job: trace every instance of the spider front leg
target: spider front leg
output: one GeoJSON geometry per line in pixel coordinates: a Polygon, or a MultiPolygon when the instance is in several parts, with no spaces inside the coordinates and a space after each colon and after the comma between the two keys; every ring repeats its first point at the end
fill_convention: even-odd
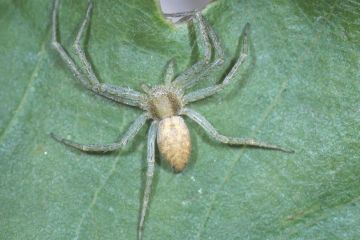
{"type": "MultiPolygon", "coordinates": [[[[163,75],[164,81],[165,86],[171,86],[173,80],[175,76],[175,68],[176,62],[175,58],[172,58],[171,60],[167,62],[163,75]]],[[[148,85],[144,83],[141,87],[142,88],[144,92],[148,93],[151,91],[151,87],[148,85]]]]}
{"type": "Polygon", "coordinates": [[[131,89],[127,88],[119,87],[108,84],[103,84],[98,81],[90,63],[89,63],[83,50],[80,45],[80,41],[87,27],[91,16],[92,4],[90,0],[86,14],[86,15],[78,33],[74,44],[76,52],[85,68],[85,72],[88,74],[86,78],[78,68],[74,61],[71,57],[66,51],[61,44],[58,39],[57,32],[57,24],[59,4],[59,0],[54,0],[54,8],[52,14],[52,45],[60,55],[62,59],[82,85],[95,93],[112,100],[129,105],[141,107],[141,99],[143,98],[143,94],[131,89]]]}
{"type": "Polygon", "coordinates": [[[55,0],[54,2],[54,6],[52,14],[52,45],[55,49],[60,55],[62,59],[65,63],[70,69],[74,75],[85,87],[90,89],[91,87],[90,83],[86,80],[77,67],[73,60],[66,51],[63,47],[58,40],[57,35],[57,22],[58,16],[59,0],[55,0]]]}
{"type": "Polygon", "coordinates": [[[88,75],[90,82],[94,85],[100,84],[93,70],[91,65],[86,56],[85,53],[80,44],[82,37],[86,31],[88,26],[91,19],[91,17],[93,5],[91,1],[89,1],[85,17],[82,23],[75,40],[74,45],[74,46],[76,53],[85,67],[85,69],[88,75]]]}
{"type": "Polygon", "coordinates": [[[242,138],[228,137],[220,134],[202,115],[195,111],[187,108],[186,108],[182,110],[182,114],[186,115],[187,116],[198,124],[212,137],[219,142],[231,145],[250,146],[258,147],[263,148],[282,151],[285,152],[289,153],[293,153],[295,151],[288,149],[284,148],[280,146],[262,142],[260,142],[254,139],[246,138],[242,138]]]}
{"type": "Polygon", "coordinates": [[[108,144],[83,144],[77,143],[73,141],[62,138],[52,133],[51,134],[52,137],[56,140],[66,145],[77,149],[86,152],[109,152],[114,151],[124,146],[130,141],[134,138],[141,128],[150,117],[150,115],[146,112],[139,116],[132,124],[129,128],[128,130],[120,140],[114,143],[108,144]]]}
{"type": "Polygon", "coordinates": [[[246,59],[248,55],[248,34],[250,26],[249,22],[245,26],[244,31],[243,38],[240,55],[239,56],[236,62],[230,71],[221,83],[216,85],[191,92],[185,95],[183,100],[185,104],[192,102],[194,102],[205,98],[215,94],[222,90],[225,86],[229,84],[237,71],[242,64],[246,59]]]}
{"type": "Polygon", "coordinates": [[[175,59],[171,59],[167,64],[165,68],[164,81],[164,82],[166,86],[170,86],[173,79],[174,79],[175,73],[175,59]]]}
{"type": "Polygon", "coordinates": [[[155,121],[151,124],[148,134],[147,155],[147,163],[146,180],[144,193],[143,198],[143,202],[141,210],[141,213],[139,221],[138,232],[138,239],[141,240],[143,235],[144,227],[144,222],[149,202],[150,199],[151,189],[154,174],[155,166],[155,144],[158,127],[158,123],[159,122],[155,121]]]}
{"type": "Polygon", "coordinates": [[[181,88],[189,88],[201,79],[201,77],[197,77],[197,75],[202,74],[217,66],[221,65],[224,61],[224,54],[223,50],[215,33],[212,28],[205,19],[200,12],[184,12],[186,13],[164,14],[167,16],[175,16],[173,17],[194,15],[195,19],[198,24],[199,31],[201,36],[201,41],[203,45],[204,49],[204,59],[199,61],[186,70],[175,79],[174,80],[174,84],[181,88]],[[216,59],[211,63],[212,48],[215,48],[215,53],[216,59]]]}

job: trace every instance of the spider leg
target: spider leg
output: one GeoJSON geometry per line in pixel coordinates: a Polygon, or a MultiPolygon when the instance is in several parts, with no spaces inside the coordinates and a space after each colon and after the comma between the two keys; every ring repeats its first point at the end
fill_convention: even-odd
{"type": "Polygon", "coordinates": [[[91,90],[98,94],[119,102],[125,103],[129,105],[139,106],[140,101],[142,96],[142,94],[136,91],[129,88],[120,87],[109,84],[104,83],[104,84],[100,83],[96,76],[90,63],[86,56],[85,52],[81,46],[80,42],[82,38],[88,27],[89,23],[91,19],[91,15],[93,6],[92,1],[89,1],[88,6],[85,17],[80,28],[76,38],[74,44],[75,51],[84,66],[87,73],[89,79],[93,86],[91,90]]]}
{"type": "Polygon", "coordinates": [[[144,222],[149,202],[150,199],[151,189],[154,174],[155,166],[155,143],[158,127],[158,123],[159,122],[155,121],[151,124],[148,134],[147,155],[147,164],[146,179],[146,183],[144,192],[143,201],[139,223],[138,230],[138,239],[141,240],[143,235],[144,226],[144,222]]]}
{"type": "Polygon", "coordinates": [[[260,142],[254,139],[246,138],[238,138],[225,136],[220,134],[202,115],[195,111],[191,109],[185,108],[181,113],[187,116],[201,126],[211,137],[220,142],[225,144],[234,145],[251,146],[281,151],[289,153],[293,153],[295,151],[288,149],[284,148],[280,146],[262,142],[260,142]]]}
{"type": "Polygon", "coordinates": [[[87,26],[90,19],[91,14],[92,4],[90,0],[89,3],[85,18],[82,24],[78,33],[74,44],[76,52],[80,59],[83,64],[84,64],[88,79],[84,75],[78,68],[74,61],[71,57],[66,51],[61,44],[58,39],[57,32],[57,24],[59,4],[59,0],[54,0],[54,8],[52,14],[52,45],[60,55],[62,59],[82,85],[95,93],[117,102],[140,107],[141,104],[142,94],[134,90],[127,88],[119,87],[108,84],[101,84],[96,77],[89,62],[86,57],[85,54],[80,45],[80,41],[83,34],[87,26]]]}
{"type": "Polygon", "coordinates": [[[202,74],[215,67],[221,65],[224,61],[224,53],[219,41],[215,33],[204,17],[202,16],[201,12],[189,12],[187,13],[177,13],[178,16],[189,14],[194,14],[195,19],[198,24],[201,37],[201,41],[204,47],[204,59],[199,61],[186,70],[181,74],[174,80],[174,84],[182,88],[189,88],[201,79],[201,77],[196,75],[202,74]],[[214,46],[216,59],[210,64],[211,58],[212,48],[214,46]],[[214,45],[212,46],[211,43],[214,45]]]}
{"type": "Polygon", "coordinates": [[[78,69],[73,60],[59,42],[57,36],[57,20],[58,16],[59,0],[55,0],[54,2],[54,6],[52,14],[52,44],[55,49],[60,55],[62,59],[70,69],[74,75],[86,88],[90,89],[91,87],[90,83],[87,81],[78,69]]]}
{"type": "Polygon", "coordinates": [[[130,141],[134,138],[141,128],[150,117],[148,113],[144,113],[138,117],[132,124],[129,128],[128,130],[120,140],[114,143],[106,144],[83,144],[77,143],[73,141],[62,138],[52,133],[51,134],[52,137],[59,142],[60,142],[66,145],[77,149],[86,152],[109,152],[114,151],[124,146],[130,141]]]}
{"type": "Polygon", "coordinates": [[[245,26],[244,30],[244,34],[242,44],[240,55],[237,60],[236,62],[230,71],[225,77],[223,81],[219,84],[201,89],[194,91],[189,93],[184,96],[184,103],[186,104],[188,103],[197,101],[205,98],[215,94],[222,90],[225,86],[229,84],[232,79],[239,68],[246,59],[248,55],[248,33],[250,25],[248,22],[245,26]]]}
{"type": "Polygon", "coordinates": [[[99,84],[99,82],[93,70],[91,65],[87,59],[85,53],[80,44],[81,39],[84,34],[87,30],[87,28],[91,19],[91,16],[93,5],[92,1],[89,1],[85,17],[78,32],[73,46],[74,46],[76,53],[85,67],[89,79],[93,86],[94,85],[99,84]]]}
{"type": "Polygon", "coordinates": [[[165,69],[165,74],[164,79],[165,85],[169,86],[174,78],[175,74],[175,59],[171,59],[167,64],[166,68],[165,69]]]}
{"type": "Polygon", "coordinates": [[[177,17],[186,18],[188,20],[187,16],[188,17],[191,17],[195,15],[197,11],[198,10],[194,10],[195,11],[176,12],[178,13],[164,13],[164,16],[169,17],[177,17]]]}

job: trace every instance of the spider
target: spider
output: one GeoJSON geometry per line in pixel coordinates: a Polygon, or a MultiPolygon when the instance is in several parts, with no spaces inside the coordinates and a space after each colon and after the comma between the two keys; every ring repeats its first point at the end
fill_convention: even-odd
{"type": "Polygon", "coordinates": [[[169,165],[177,172],[183,171],[189,160],[191,149],[191,141],[188,129],[182,116],[186,116],[201,126],[214,140],[226,144],[244,146],[252,146],[289,152],[294,152],[276,145],[260,142],[256,140],[247,138],[228,137],[221,134],[199,113],[187,107],[188,104],[207,98],[219,92],[230,83],[238,69],[248,56],[248,39],[249,23],[245,24],[242,46],[239,57],[229,72],[219,84],[186,93],[186,90],[198,83],[210,70],[224,63],[224,52],[213,29],[199,11],[187,12],[169,15],[176,17],[187,17],[195,22],[201,37],[201,43],[204,47],[204,57],[176,77],[174,73],[174,60],[170,61],[166,67],[164,84],[151,87],[147,85],[141,85],[142,92],[125,87],[121,87],[99,82],[97,77],[80,44],[82,38],[89,25],[93,4],[89,1],[86,13],[75,40],[74,45],[75,51],[83,66],[79,69],[72,57],[68,54],[59,41],[57,35],[59,0],[54,0],[54,5],[52,13],[52,45],[79,82],[87,89],[99,95],[119,103],[140,108],[144,111],[132,124],[119,141],[108,144],[82,144],[62,138],[52,133],[51,134],[54,139],[66,145],[85,152],[108,152],[118,150],[130,142],[148,120],[152,120],[148,133],[147,146],[147,167],[144,194],[138,226],[138,238],[142,240],[145,219],[150,197],[155,165],[155,146],[156,142],[162,156],[169,165]],[[213,53],[216,57],[211,61],[213,53]]]}

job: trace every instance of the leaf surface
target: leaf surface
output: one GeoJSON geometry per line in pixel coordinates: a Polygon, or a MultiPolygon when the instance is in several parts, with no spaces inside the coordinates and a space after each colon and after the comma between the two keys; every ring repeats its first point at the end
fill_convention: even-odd
{"type": "MultiPolygon", "coordinates": [[[[290,154],[253,148],[241,148],[225,146],[212,141],[201,128],[187,119],[193,143],[192,161],[183,173],[175,174],[158,161],[149,214],[146,219],[145,239],[360,239],[360,134],[360,50],[360,1],[285,1],[245,1],[227,0],[213,3],[204,12],[223,44],[227,58],[224,67],[217,70],[198,86],[207,86],[216,82],[226,73],[237,55],[240,35],[246,22],[251,23],[250,44],[250,56],[229,87],[218,95],[191,105],[202,114],[223,134],[234,136],[248,136],[294,149],[296,153],[290,154]]],[[[61,145],[48,136],[51,131],[79,142],[94,143],[112,142],[122,134],[141,111],[130,107],[116,104],[88,92],[76,81],[50,45],[51,1],[19,1],[1,0],[0,5],[0,197],[0,239],[135,239],[146,167],[146,126],[128,147],[118,152],[104,155],[86,154],[61,145]]],[[[85,41],[86,50],[101,81],[139,89],[140,83],[161,84],[165,64],[173,57],[177,60],[178,73],[190,66],[201,55],[190,28],[183,24],[175,26],[164,20],[156,3],[144,0],[126,1],[95,1],[91,29],[85,41]]],[[[72,44],[86,10],[86,1],[63,0],[60,5],[59,30],[62,43],[73,55],[72,44]]]]}

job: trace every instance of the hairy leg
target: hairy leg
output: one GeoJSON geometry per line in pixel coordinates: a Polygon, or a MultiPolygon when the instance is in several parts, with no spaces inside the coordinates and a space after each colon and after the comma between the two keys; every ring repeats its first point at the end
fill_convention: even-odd
{"type": "Polygon", "coordinates": [[[201,68],[197,67],[198,71],[187,79],[183,84],[183,88],[187,89],[193,86],[198,82],[206,78],[211,71],[213,69],[217,67],[222,65],[224,62],[224,52],[218,39],[213,29],[206,20],[200,13],[197,13],[196,17],[197,17],[200,24],[200,29],[202,29],[207,32],[208,36],[212,43],[215,50],[215,60],[210,64],[206,64],[201,68]]]}
{"type": "Polygon", "coordinates": [[[270,149],[277,150],[290,153],[292,153],[295,151],[288,149],[284,148],[280,146],[267,143],[260,142],[254,139],[246,138],[242,138],[230,137],[222,135],[205,119],[202,115],[193,110],[186,108],[188,109],[183,109],[182,114],[184,114],[197,123],[213,138],[218,141],[222,143],[233,145],[236,145],[251,146],[270,149]]]}
{"type": "Polygon", "coordinates": [[[88,26],[91,19],[91,16],[93,5],[91,1],[89,1],[85,17],[77,34],[74,44],[74,46],[76,53],[79,57],[88,75],[89,79],[93,86],[94,85],[99,84],[99,82],[93,70],[91,65],[87,59],[85,53],[80,44],[81,40],[81,39],[86,31],[88,26]]]}
{"type": "Polygon", "coordinates": [[[251,24],[247,23],[244,29],[244,33],[241,50],[240,54],[236,62],[230,71],[221,83],[213,86],[197,90],[189,93],[184,96],[184,100],[185,104],[192,102],[194,102],[205,98],[215,94],[222,90],[225,86],[229,84],[232,79],[239,68],[246,59],[248,55],[248,33],[250,25],[251,24]]]}
{"type": "Polygon", "coordinates": [[[171,85],[171,83],[175,76],[175,59],[171,59],[167,64],[166,68],[165,69],[164,81],[167,86],[171,85]]]}
{"type": "Polygon", "coordinates": [[[91,65],[87,59],[84,52],[80,46],[80,41],[83,34],[88,24],[91,14],[92,4],[90,1],[87,11],[86,16],[81,26],[76,38],[75,43],[75,48],[78,55],[82,63],[84,64],[87,75],[86,78],[78,68],[74,61],[71,57],[66,51],[61,44],[58,39],[57,32],[57,24],[59,4],[59,0],[54,0],[54,8],[52,14],[52,45],[60,55],[62,59],[75,76],[81,83],[85,87],[90,90],[100,95],[118,102],[130,105],[139,107],[142,99],[142,94],[134,90],[128,88],[118,87],[113,86],[109,84],[101,84],[96,77],[92,69],[91,65]],[[109,91],[110,88],[113,91],[109,91]]]}
{"type": "Polygon", "coordinates": [[[52,14],[52,44],[55,49],[60,55],[62,59],[69,68],[74,75],[86,88],[90,89],[91,85],[79,70],[73,60],[59,42],[57,36],[57,22],[58,16],[59,0],[55,0],[54,2],[54,6],[52,14]]]}
{"type": "Polygon", "coordinates": [[[130,141],[134,138],[141,128],[150,117],[148,113],[144,113],[138,117],[132,124],[122,138],[118,141],[114,143],[108,144],[83,144],[77,143],[73,141],[62,138],[52,133],[51,134],[52,137],[59,142],[60,142],[66,145],[80,150],[86,152],[109,152],[114,151],[124,146],[130,141]]]}
{"type": "Polygon", "coordinates": [[[158,123],[159,122],[155,121],[151,124],[148,134],[147,155],[147,164],[146,179],[146,183],[144,192],[143,201],[139,223],[138,230],[138,239],[142,239],[144,227],[144,222],[149,202],[150,198],[152,183],[154,174],[155,166],[155,144],[158,127],[158,123]]]}
{"type": "Polygon", "coordinates": [[[204,48],[204,59],[199,61],[179,75],[174,81],[174,84],[182,88],[188,88],[192,86],[202,78],[197,76],[197,75],[207,71],[213,68],[222,64],[224,60],[224,55],[223,51],[214,31],[201,14],[200,12],[183,12],[185,13],[165,14],[167,16],[194,16],[198,25],[199,30],[201,38],[201,42],[204,48]],[[211,59],[212,47],[214,47],[215,51],[216,60],[210,64],[211,59]]]}

